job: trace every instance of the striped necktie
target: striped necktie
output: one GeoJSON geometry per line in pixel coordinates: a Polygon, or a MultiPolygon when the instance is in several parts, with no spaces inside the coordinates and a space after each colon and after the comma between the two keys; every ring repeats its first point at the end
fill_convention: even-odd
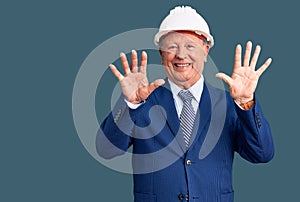
{"type": "Polygon", "coordinates": [[[196,115],[191,102],[193,98],[193,95],[187,90],[181,90],[178,94],[180,98],[181,98],[183,102],[183,106],[180,117],[180,126],[182,130],[184,136],[184,140],[186,145],[186,147],[188,147],[190,142],[191,137],[194,123],[196,115]]]}

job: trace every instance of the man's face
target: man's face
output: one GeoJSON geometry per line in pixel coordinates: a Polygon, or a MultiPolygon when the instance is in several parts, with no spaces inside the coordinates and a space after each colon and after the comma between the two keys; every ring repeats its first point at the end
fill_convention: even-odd
{"type": "Polygon", "coordinates": [[[209,45],[202,40],[198,35],[192,32],[186,31],[181,31],[177,32],[172,32],[166,35],[162,40],[160,48],[160,53],[162,57],[162,63],[164,66],[166,74],[169,79],[180,87],[186,89],[190,88],[194,84],[198,81],[202,74],[204,66],[204,62],[206,62],[209,49],[209,45]]]}

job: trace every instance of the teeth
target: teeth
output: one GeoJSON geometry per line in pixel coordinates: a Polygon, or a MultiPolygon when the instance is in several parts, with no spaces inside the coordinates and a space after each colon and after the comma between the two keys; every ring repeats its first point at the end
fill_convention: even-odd
{"type": "Polygon", "coordinates": [[[176,63],[178,64],[175,64],[175,66],[180,67],[186,67],[190,65],[190,63],[180,64],[176,63]]]}

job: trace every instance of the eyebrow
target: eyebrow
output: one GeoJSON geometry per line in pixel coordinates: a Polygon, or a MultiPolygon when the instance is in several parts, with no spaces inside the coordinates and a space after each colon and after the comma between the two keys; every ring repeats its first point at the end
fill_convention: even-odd
{"type": "MultiPolygon", "coordinates": [[[[165,41],[164,43],[162,42],[161,41],[160,46],[165,45],[170,46],[168,45],[178,44],[176,42],[172,41],[167,43],[165,41]]],[[[198,45],[198,43],[192,40],[189,40],[183,43],[188,44],[193,44],[198,45]]]]}

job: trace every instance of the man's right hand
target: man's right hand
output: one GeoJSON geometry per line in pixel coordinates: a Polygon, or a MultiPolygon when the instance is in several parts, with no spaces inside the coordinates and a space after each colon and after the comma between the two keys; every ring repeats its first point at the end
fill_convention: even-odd
{"type": "Polygon", "coordinates": [[[147,77],[146,71],[147,65],[147,55],[144,50],[142,53],[140,64],[140,71],[138,65],[138,60],[137,53],[134,49],[132,52],[131,65],[131,69],[129,66],[128,61],[125,54],[121,52],[120,56],[122,64],[124,71],[124,75],[122,75],[114,65],[110,64],[111,70],[115,76],[119,80],[122,90],[123,94],[128,101],[134,104],[138,104],[147,99],[150,94],[157,88],[166,82],[162,79],[158,79],[153,82],[149,84],[147,77]]]}

